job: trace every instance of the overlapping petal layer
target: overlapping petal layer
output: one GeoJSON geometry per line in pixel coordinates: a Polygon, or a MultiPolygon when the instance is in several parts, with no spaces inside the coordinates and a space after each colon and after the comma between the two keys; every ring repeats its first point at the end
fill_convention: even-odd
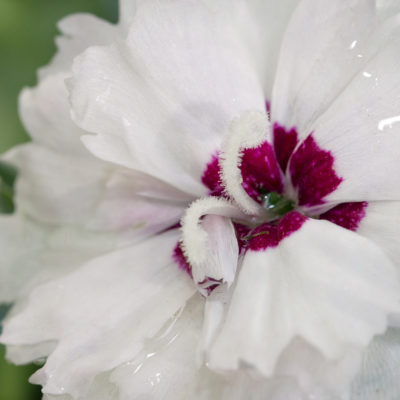
{"type": "Polygon", "coordinates": [[[257,251],[247,250],[222,330],[210,351],[210,365],[218,370],[235,370],[244,365],[252,366],[265,376],[272,376],[280,355],[295,337],[299,336],[318,349],[327,359],[336,360],[342,358],[348,346],[365,347],[375,334],[385,332],[388,315],[399,312],[399,288],[397,272],[385,254],[372,242],[352,232],[325,221],[307,220],[300,229],[277,243],[267,237],[273,233],[265,230],[253,239],[259,241],[262,233],[267,239],[265,252],[257,245],[257,251]]]}
{"type": "Polygon", "coordinates": [[[225,14],[218,7],[213,14],[204,3],[196,1],[167,3],[157,1],[143,4],[138,10],[126,41],[107,47],[92,47],[75,62],[73,79],[70,83],[74,119],[83,129],[97,134],[83,137],[85,144],[94,154],[103,159],[148,173],[196,196],[206,194],[201,178],[205,166],[219,147],[232,119],[246,109],[264,110],[263,92],[252,62],[249,58],[240,36],[225,14]]]}
{"type": "Polygon", "coordinates": [[[36,288],[30,296],[27,308],[7,321],[0,341],[14,346],[48,342],[57,342],[55,350],[50,354],[44,367],[35,374],[33,381],[43,385],[45,393],[52,394],[68,393],[76,397],[84,394],[96,376],[133,358],[141,349],[146,338],[152,337],[173,314],[181,308],[194,292],[195,288],[185,273],[175,267],[171,255],[178,236],[177,231],[170,231],[130,248],[119,250],[91,261],[71,274],[36,288]],[[153,249],[157,249],[156,256],[153,249]]]}

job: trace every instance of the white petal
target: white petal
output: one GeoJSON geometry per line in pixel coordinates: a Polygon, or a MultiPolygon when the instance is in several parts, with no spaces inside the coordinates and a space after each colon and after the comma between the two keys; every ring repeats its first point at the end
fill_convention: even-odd
{"type": "MultiPolygon", "coordinates": [[[[321,148],[331,151],[335,159],[335,170],[338,176],[344,178],[339,188],[326,198],[333,202],[353,201],[396,200],[400,199],[400,165],[399,161],[400,137],[400,119],[398,103],[398,91],[400,87],[400,81],[398,70],[400,63],[400,41],[398,38],[382,45],[381,50],[370,60],[329,108],[318,120],[312,128],[316,141],[321,148]]],[[[400,17],[398,21],[400,28],[400,17]]]]}
{"type": "MultiPolygon", "coordinates": [[[[299,2],[299,0],[283,0],[275,1],[253,0],[243,1],[245,9],[233,10],[237,13],[238,21],[238,27],[243,33],[243,35],[250,52],[249,56],[254,59],[263,86],[266,99],[271,100],[272,85],[274,81],[280,48],[284,33],[293,11],[299,2]]],[[[230,1],[226,8],[235,8],[231,6],[236,2],[230,1]]]]}
{"type": "Polygon", "coordinates": [[[34,382],[42,384],[44,393],[51,394],[60,394],[67,393],[73,396],[84,395],[95,376],[132,359],[141,350],[145,337],[152,337],[161,327],[195,292],[195,288],[191,281],[172,260],[172,252],[180,234],[175,230],[153,238],[134,247],[118,251],[93,260],[69,275],[39,287],[31,294],[27,308],[5,321],[1,342],[11,345],[31,344],[52,341],[58,341],[56,349],[48,358],[44,367],[35,374],[34,382]]]}
{"type": "Polygon", "coordinates": [[[272,100],[272,119],[288,128],[296,126],[300,133],[306,135],[312,121],[323,112],[343,89],[356,71],[364,64],[364,60],[358,56],[366,38],[376,24],[374,13],[375,9],[373,0],[350,0],[345,2],[339,1],[323,0],[316,2],[312,0],[303,0],[295,11],[285,34],[281,50],[272,100]]]}
{"type": "Polygon", "coordinates": [[[344,400],[349,400],[351,382],[358,371],[361,363],[361,351],[357,348],[353,346],[346,347],[343,357],[339,360],[329,361],[316,349],[300,338],[295,338],[283,353],[279,360],[275,374],[277,376],[294,378],[300,391],[306,399],[331,400],[337,399],[344,400]]]}
{"type": "Polygon", "coordinates": [[[395,266],[397,266],[400,270],[400,202],[396,201],[392,202],[389,201],[385,202],[370,202],[366,209],[366,215],[362,220],[356,232],[372,240],[382,248],[390,258],[395,266]]]}
{"type": "Polygon", "coordinates": [[[99,157],[135,169],[144,171],[192,194],[199,196],[206,192],[200,180],[206,165],[218,148],[231,120],[246,109],[265,110],[264,97],[256,73],[239,36],[225,14],[221,12],[212,13],[203,2],[191,0],[183,2],[144,2],[138,9],[127,40],[108,47],[91,48],[78,58],[74,65],[74,79],[70,82],[72,106],[75,120],[83,129],[98,134],[84,137],[84,141],[89,150],[99,157]]]}
{"type": "Polygon", "coordinates": [[[361,369],[353,383],[351,400],[395,400],[400,398],[400,370],[399,366],[400,360],[400,330],[391,328],[385,335],[377,336],[372,342],[365,352],[361,369]]]}
{"type": "Polygon", "coordinates": [[[229,285],[234,281],[239,253],[238,243],[234,226],[229,218],[216,215],[206,215],[201,224],[203,229],[207,232],[208,237],[207,244],[207,260],[203,263],[194,265],[192,269],[194,281],[200,284],[210,278],[217,284],[223,282],[229,285]]]}
{"type": "Polygon", "coordinates": [[[376,0],[376,6],[380,16],[383,19],[389,18],[400,12],[400,5],[398,1],[399,0],[376,0]]]}
{"type": "Polygon", "coordinates": [[[110,375],[110,379],[119,388],[120,400],[124,400],[144,398],[174,400],[194,399],[196,392],[207,391],[212,393],[211,388],[201,384],[201,373],[196,364],[196,346],[201,332],[202,316],[204,301],[199,294],[192,298],[181,312],[165,325],[161,331],[152,339],[148,341],[140,354],[133,360],[115,369],[110,375]]]}
{"type": "Polygon", "coordinates": [[[185,255],[186,260],[190,264],[194,279],[200,291],[205,295],[208,293],[207,289],[212,286],[218,285],[222,283],[227,283],[229,287],[233,281],[236,271],[239,249],[235,230],[230,218],[243,218],[245,215],[235,206],[223,198],[210,196],[193,202],[186,212],[181,221],[182,229],[182,249],[185,255]],[[203,223],[200,222],[203,216],[205,217],[203,223]]]}
{"type": "Polygon", "coordinates": [[[95,159],[60,153],[34,144],[27,144],[11,151],[7,159],[19,168],[19,175],[17,183],[16,202],[18,210],[42,222],[52,224],[71,224],[97,231],[103,230],[129,234],[133,237],[151,234],[167,228],[177,223],[181,217],[185,206],[190,199],[182,193],[165,184],[145,175],[113,168],[95,159]]]}
{"type": "Polygon", "coordinates": [[[400,170],[398,160],[398,150],[400,146],[400,136],[397,132],[399,116],[397,94],[400,81],[398,76],[400,17],[394,17],[381,23],[373,1],[352,0],[346,3],[326,0],[318,2],[317,8],[312,0],[305,0],[296,10],[283,44],[272,103],[272,119],[288,128],[296,127],[301,139],[312,133],[319,147],[332,153],[336,173],[343,181],[335,192],[325,199],[334,202],[377,200],[394,200],[399,198],[400,170]],[[313,14],[312,19],[306,17],[313,14]]]}
{"type": "Polygon", "coordinates": [[[80,53],[90,46],[105,44],[109,44],[118,37],[121,33],[118,27],[93,15],[80,13],[67,16],[58,22],[58,28],[62,35],[56,38],[56,43],[58,50],[48,66],[39,69],[39,77],[42,79],[50,75],[55,74],[61,71],[68,71],[71,67],[73,59],[80,53]]]}
{"type": "Polygon", "coordinates": [[[46,230],[42,229],[19,215],[11,216],[0,216],[0,251],[1,255],[0,272],[0,303],[5,302],[5,303],[12,302],[20,293],[22,289],[37,272],[41,266],[37,259],[37,256],[43,246],[46,235],[46,230]]]}
{"type": "Polygon", "coordinates": [[[265,376],[273,375],[278,358],[294,337],[299,336],[318,349],[327,359],[336,360],[342,358],[348,345],[366,346],[374,335],[385,331],[388,314],[399,311],[399,285],[396,271],[384,253],[372,242],[352,232],[325,221],[308,220],[301,228],[282,241],[278,246],[257,252],[250,250],[246,254],[223,328],[210,352],[210,365],[215,369],[235,370],[243,363],[253,366],[265,376]]]}
{"type": "Polygon", "coordinates": [[[64,81],[68,74],[64,72],[59,72],[41,80],[38,86],[34,88],[25,88],[21,93],[19,99],[19,111],[25,128],[33,140],[39,144],[52,149],[57,152],[71,153],[76,156],[80,155],[89,158],[90,154],[80,141],[80,136],[85,133],[73,123],[70,117],[69,111],[68,94],[64,81]]]}

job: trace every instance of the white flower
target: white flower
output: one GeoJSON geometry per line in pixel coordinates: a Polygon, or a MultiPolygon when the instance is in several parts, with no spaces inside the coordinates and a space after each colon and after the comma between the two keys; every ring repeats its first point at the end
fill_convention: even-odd
{"type": "Polygon", "coordinates": [[[39,86],[21,93],[21,116],[34,141],[11,151],[4,158],[19,167],[15,216],[0,218],[2,260],[0,301],[15,304],[4,323],[0,340],[8,346],[8,358],[19,364],[46,357],[45,364],[31,379],[42,386],[45,399],[79,400],[182,399],[388,400],[400,397],[400,374],[396,364],[400,354],[399,313],[400,163],[399,98],[400,16],[394,13],[395,4],[369,0],[274,1],[270,0],[137,0],[121,2],[121,22],[115,26],[82,14],[62,20],[59,51],[50,66],[41,71],[39,86]]]}

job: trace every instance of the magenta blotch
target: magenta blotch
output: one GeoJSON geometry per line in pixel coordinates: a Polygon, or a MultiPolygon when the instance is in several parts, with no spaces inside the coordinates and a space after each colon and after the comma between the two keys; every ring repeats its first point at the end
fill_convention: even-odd
{"type": "Polygon", "coordinates": [[[349,230],[356,231],[360,223],[366,214],[367,202],[350,202],[346,203],[343,203],[331,209],[325,213],[320,215],[320,219],[327,220],[349,230]]]}
{"type": "Polygon", "coordinates": [[[187,273],[191,278],[193,278],[192,271],[192,269],[190,265],[187,261],[182,249],[181,242],[178,242],[175,247],[173,251],[173,258],[179,267],[181,269],[187,273]]]}
{"type": "Polygon", "coordinates": [[[323,150],[318,146],[311,133],[291,156],[289,168],[292,182],[294,186],[298,191],[298,204],[308,206],[320,205],[324,203],[324,197],[334,191],[342,181],[342,178],[338,177],[334,169],[334,158],[330,151],[323,150]]]}
{"type": "Polygon", "coordinates": [[[218,153],[213,155],[211,161],[207,165],[205,170],[202,176],[202,182],[209,190],[209,195],[214,196],[223,196],[224,188],[221,181],[220,172],[219,157],[218,153]]]}
{"type": "Polygon", "coordinates": [[[247,249],[258,251],[277,246],[282,240],[289,236],[294,232],[300,229],[301,227],[308,218],[303,215],[294,211],[292,211],[273,224],[271,223],[265,223],[259,226],[248,234],[248,240],[247,249]]]}
{"type": "Polygon", "coordinates": [[[285,173],[289,159],[295,148],[298,143],[298,135],[296,130],[294,127],[288,130],[282,126],[277,123],[275,123],[273,127],[273,142],[274,148],[278,162],[282,171],[285,173]]]}
{"type": "Polygon", "coordinates": [[[283,184],[280,169],[276,159],[274,151],[271,145],[267,141],[256,148],[252,149],[245,149],[243,153],[241,167],[240,167],[243,180],[242,185],[248,195],[261,204],[264,192],[272,192],[283,193],[283,184]]]}

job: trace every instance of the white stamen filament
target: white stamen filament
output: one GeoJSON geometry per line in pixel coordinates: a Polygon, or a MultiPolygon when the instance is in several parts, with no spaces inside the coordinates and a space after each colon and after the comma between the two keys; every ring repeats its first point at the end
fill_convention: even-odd
{"type": "Polygon", "coordinates": [[[256,148],[266,140],[268,131],[270,126],[267,115],[257,111],[246,111],[238,118],[233,121],[229,129],[230,133],[222,147],[222,151],[220,156],[221,178],[224,185],[226,194],[234,201],[243,212],[250,215],[262,217],[266,215],[266,210],[246,193],[242,185],[242,177],[240,168],[244,149],[251,148],[256,148]]]}

